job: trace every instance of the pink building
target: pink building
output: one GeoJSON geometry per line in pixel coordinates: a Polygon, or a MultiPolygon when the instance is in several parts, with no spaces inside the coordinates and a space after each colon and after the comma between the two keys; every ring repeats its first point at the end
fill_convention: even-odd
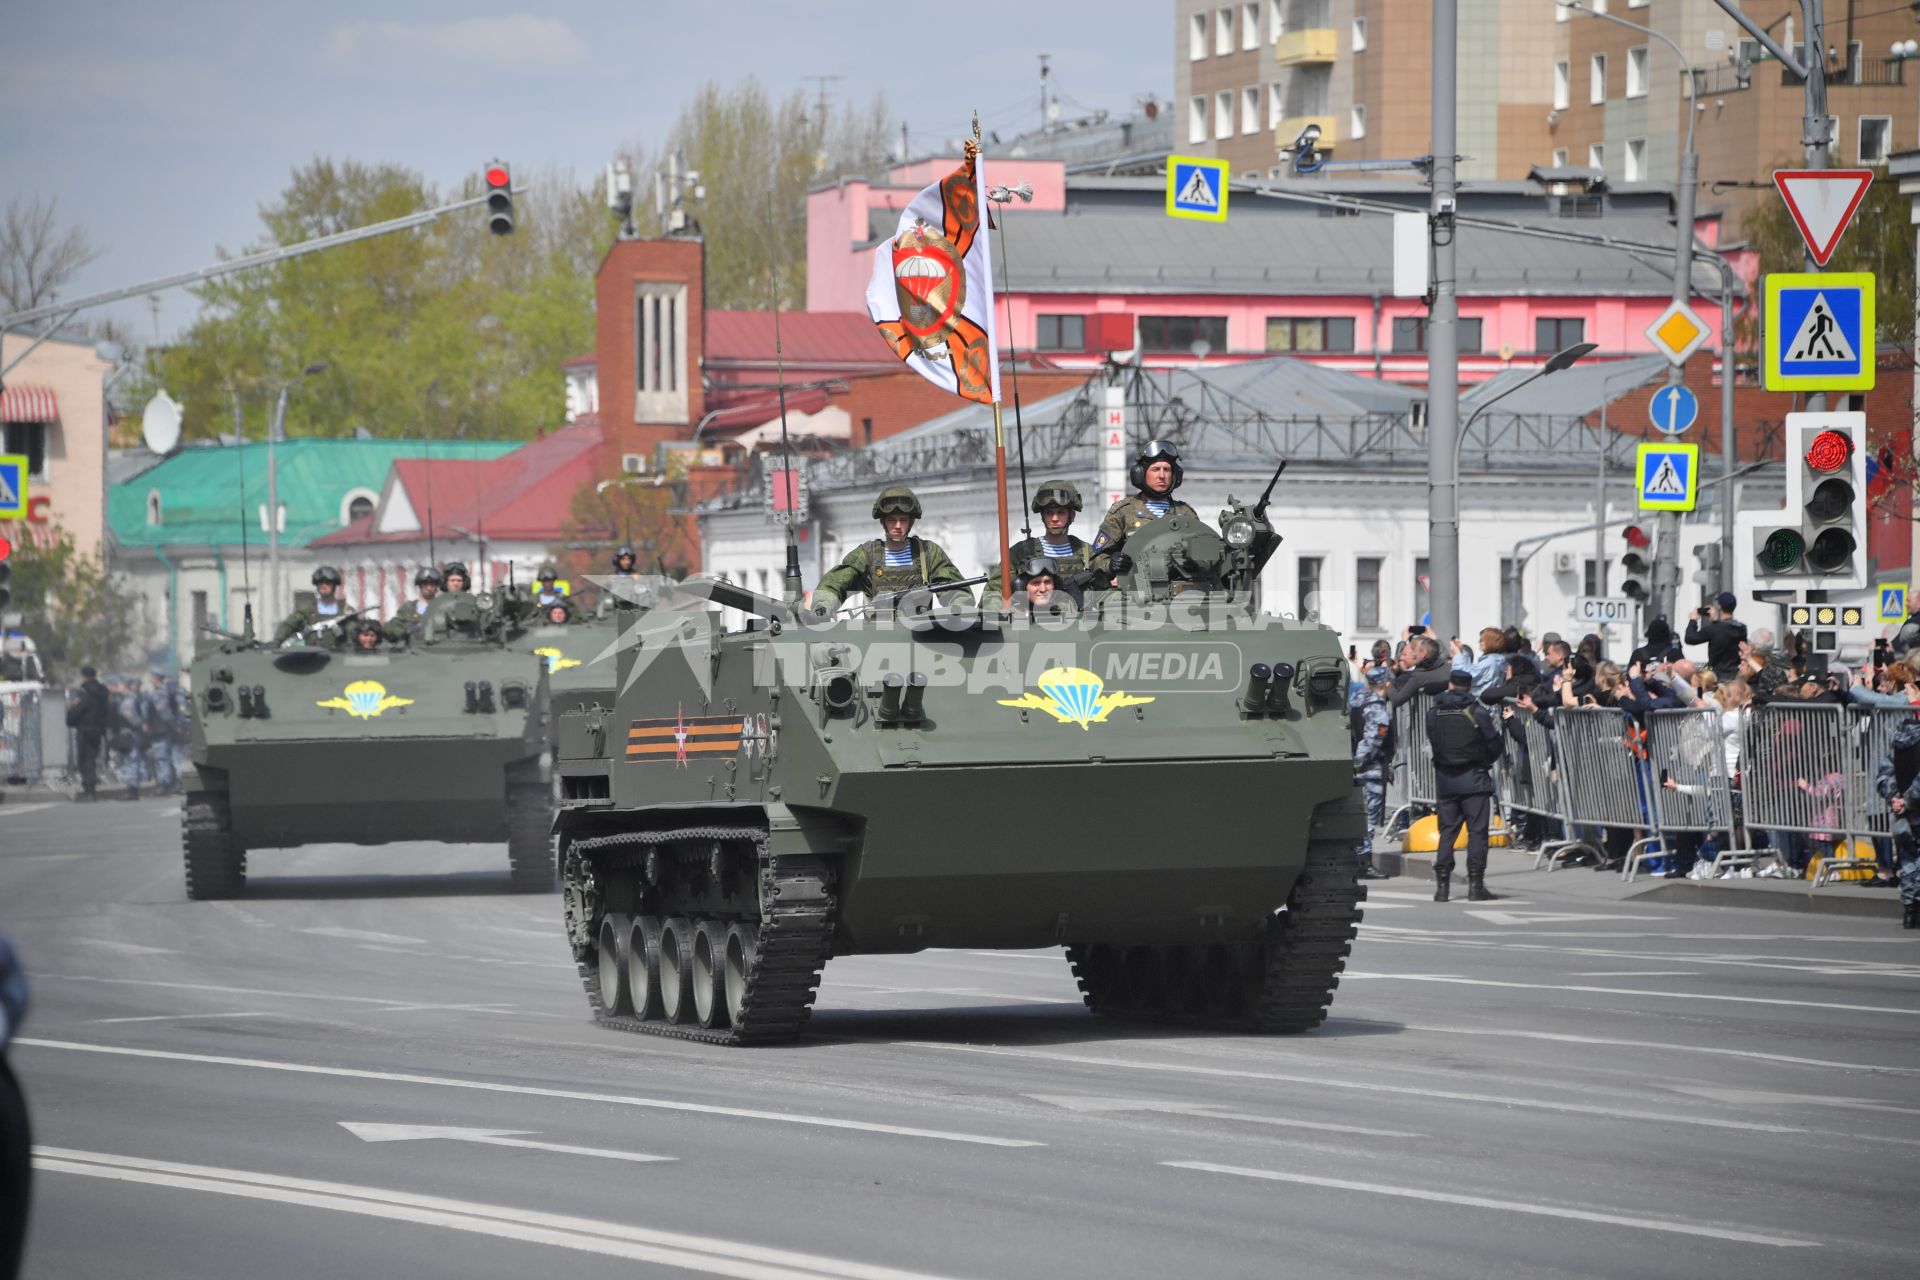
{"type": "MultiPolygon", "coordinates": [[[[990,184],[1031,184],[1034,200],[995,211],[1002,228],[994,246],[1010,280],[1001,320],[1002,344],[1065,370],[1091,370],[1111,352],[1138,349],[1149,366],[1179,366],[1288,354],[1357,374],[1404,382],[1426,382],[1423,299],[1393,297],[1393,220],[1378,214],[1352,214],[1235,188],[1224,224],[1168,218],[1160,179],[1068,177],[1057,161],[987,161],[990,184]]],[[[1510,231],[1461,228],[1457,244],[1463,381],[1481,381],[1513,366],[1526,367],[1575,342],[1596,342],[1602,358],[1654,351],[1644,331],[1670,303],[1671,281],[1657,255],[1639,257],[1602,245],[1549,240],[1510,231]]],[[[958,163],[948,158],[899,167],[878,182],[850,178],[810,193],[808,233],[808,308],[812,311],[862,311],[875,247],[894,233],[900,207],[958,163]]],[[[1541,179],[1473,184],[1461,192],[1460,213],[1661,245],[1673,243],[1667,190],[1646,185],[1585,187],[1541,179]]],[[[1416,183],[1304,181],[1274,188],[1357,195],[1420,212],[1427,192],[1416,183]]],[[[1694,306],[1713,332],[1707,346],[1718,350],[1718,272],[1696,261],[1694,306]]],[[[1717,236],[1718,219],[1706,219],[1696,231],[1710,245],[1717,236]]],[[[1751,254],[1738,254],[1736,264],[1750,279],[1751,254]]]]}

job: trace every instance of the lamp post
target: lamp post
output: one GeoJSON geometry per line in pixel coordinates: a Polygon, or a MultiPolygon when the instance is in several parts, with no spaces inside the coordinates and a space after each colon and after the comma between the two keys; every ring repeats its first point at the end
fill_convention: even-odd
{"type": "MultiPolygon", "coordinates": [[[[283,380],[279,386],[275,407],[267,438],[267,479],[268,485],[266,518],[269,546],[269,591],[270,616],[262,621],[271,625],[273,615],[281,609],[280,517],[277,490],[277,460],[276,445],[283,436],[286,411],[291,388],[299,379],[283,380]]],[[[314,376],[328,369],[327,362],[315,362],[304,367],[300,377],[314,376]]]]}

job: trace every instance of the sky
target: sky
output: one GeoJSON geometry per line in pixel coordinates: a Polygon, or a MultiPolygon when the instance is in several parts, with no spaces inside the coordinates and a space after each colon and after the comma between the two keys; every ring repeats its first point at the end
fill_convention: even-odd
{"type": "MultiPolygon", "coordinates": [[[[447,190],[498,155],[522,174],[557,167],[587,180],[625,143],[657,144],[699,85],[758,77],[774,95],[820,88],[812,76],[841,76],[826,86],[831,99],[863,106],[884,90],[895,120],[905,119],[917,154],[960,134],[973,108],[1004,137],[1039,123],[1038,53],[1049,53],[1064,112],[1130,110],[1141,95],[1169,99],[1173,72],[1172,6],[1164,0],[977,0],[962,8],[837,0],[580,3],[559,0],[501,5],[404,0],[315,6],[282,0],[0,1],[7,67],[0,75],[0,153],[7,177],[1,197],[56,197],[62,222],[82,225],[103,253],[61,295],[72,299],[207,265],[260,239],[259,207],[277,197],[293,171],[318,156],[405,165],[447,190]]],[[[101,309],[145,340],[170,341],[191,322],[199,304],[185,289],[162,294],[158,317],[144,298],[101,309]]]]}

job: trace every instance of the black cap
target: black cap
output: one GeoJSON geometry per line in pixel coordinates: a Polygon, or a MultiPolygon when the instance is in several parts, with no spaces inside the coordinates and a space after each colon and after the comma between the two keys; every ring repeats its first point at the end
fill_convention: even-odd
{"type": "Polygon", "coordinates": [[[80,675],[85,679],[92,679],[96,678],[97,674],[96,668],[90,665],[80,667],[80,675]]]}
{"type": "Polygon", "coordinates": [[[1456,669],[1450,672],[1449,681],[1449,686],[1453,688],[1470,689],[1473,682],[1473,676],[1470,670],[1456,669]]]}

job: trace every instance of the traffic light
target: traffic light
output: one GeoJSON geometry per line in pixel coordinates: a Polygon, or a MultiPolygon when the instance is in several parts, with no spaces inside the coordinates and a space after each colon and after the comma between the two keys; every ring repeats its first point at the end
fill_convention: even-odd
{"type": "Polygon", "coordinates": [[[1816,590],[1866,587],[1867,498],[1865,468],[1866,421],[1863,413],[1789,413],[1786,426],[1786,507],[1780,512],[1740,513],[1753,558],[1754,589],[1816,590]]]}
{"type": "Polygon", "coordinates": [[[10,585],[12,570],[11,562],[12,544],[7,538],[0,536],[0,610],[5,610],[11,601],[10,585]]]}
{"type": "Polygon", "coordinates": [[[1627,598],[1643,602],[1650,598],[1651,564],[1647,552],[1651,545],[1651,538],[1641,526],[1629,525],[1622,532],[1628,548],[1620,560],[1621,578],[1620,590],[1627,598]]]}
{"type": "Polygon", "coordinates": [[[1706,593],[1717,593],[1721,588],[1723,565],[1722,548],[1719,541],[1700,543],[1694,550],[1700,566],[1692,576],[1706,593]]]}
{"type": "Polygon", "coordinates": [[[512,183],[509,167],[504,163],[496,160],[488,165],[485,172],[485,181],[487,189],[488,228],[494,235],[510,235],[514,230],[514,215],[512,183]]]}

